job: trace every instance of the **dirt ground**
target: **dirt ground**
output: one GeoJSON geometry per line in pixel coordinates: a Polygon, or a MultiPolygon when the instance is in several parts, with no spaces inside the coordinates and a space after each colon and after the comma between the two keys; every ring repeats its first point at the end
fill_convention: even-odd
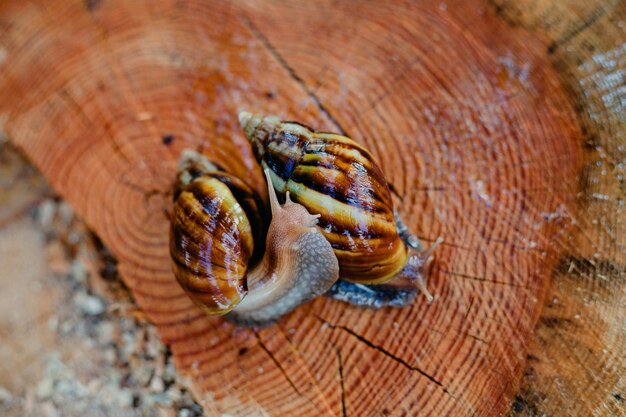
{"type": "Polygon", "coordinates": [[[130,416],[192,417],[202,415],[202,410],[185,387],[185,381],[177,375],[170,353],[160,340],[154,327],[146,321],[117,275],[115,261],[98,240],[73,213],[72,209],[53,193],[39,174],[19,153],[0,138],[0,416],[130,416]]]}

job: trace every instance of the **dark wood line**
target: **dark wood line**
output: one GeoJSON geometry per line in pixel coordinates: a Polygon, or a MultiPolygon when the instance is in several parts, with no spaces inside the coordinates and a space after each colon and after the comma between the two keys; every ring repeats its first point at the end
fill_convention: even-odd
{"type": "Polygon", "coordinates": [[[285,370],[280,363],[276,358],[272,352],[263,342],[257,331],[253,330],[253,334],[254,334],[257,340],[259,345],[268,355],[277,367],[294,390],[300,397],[302,394],[298,389],[295,384],[290,378],[287,374],[285,370]]]}
{"type": "Polygon", "coordinates": [[[346,332],[369,347],[376,350],[410,370],[417,372],[428,379],[430,381],[442,388],[445,392],[449,394],[448,390],[444,387],[442,383],[418,367],[411,365],[403,359],[386,350],[382,347],[375,344],[346,326],[333,324],[325,320],[316,314],[315,317],[323,323],[334,329],[339,329],[346,332]]]}
{"type": "Polygon", "coordinates": [[[606,14],[607,10],[606,6],[601,6],[593,11],[590,16],[583,21],[583,23],[578,26],[558,39],[550,43],[547,50],[548,54],[552,54],[561,46],[567,43],[574,38],[589,28],[595,23],[603,16],[606,14]]]}
{"type": "Polygon", "coordinates": [[[316,93],[311,90],[304,81],[277,50],[269,40],[247,16],[242,16],[242,20],[245,25],[265,47],[268,51],[284,69],[288,72],[292,79],[298,83],[311,99],[313,99],[319,109],[336,127],[341,135],[351,137],[342,126],[338,120],[334,117],[316,94],[316,93]]]}
{"type": "Polygon", "coordinates": [[[341,395],[342,413],[342,417],[346,417],[347,416],[345,400],[345,394],[344,375],[344,371],[342,355],[340,350],[337,346],[336,350],[338,361],[338,366],[340,381],[341,395]]]}

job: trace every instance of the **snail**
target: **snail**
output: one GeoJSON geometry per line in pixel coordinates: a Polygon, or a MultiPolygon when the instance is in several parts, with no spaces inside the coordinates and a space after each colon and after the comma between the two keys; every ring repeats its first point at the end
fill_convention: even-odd
{"type": "Polygon", "coordinates": [[[170,247],[173,269],[177,280],[193,301],[205,312],[211,315],[229,314],[229,318],[242,324],[257,325],[271,322],[301,304],[325,293],[338,279],[339,266],[331,245],[315,227],[319,215],[311,215],[302,205],[291,202],[288,193],[284,206],[279,204],[266,170],[272,221],[266,231],[265,254],[255,263],[255,245],[259,245],[260,231],[264,229],[260,199],[244,182],[220,170],[202,155],[188,150],[181,159],[180,172],[174,194],[175,202],[171,220],[170,247]]]}
{"type": "Polygon", "coordinates": [[[175,189],[170,231],[170,251],[174,275],[187,294],[208,315],[222,315],[238,324],[259,326],[273,322],[299,305],[322,295],[364,307],[404,306],[412,303],[420,289],[432,301],[422,276],[441,237],[425,252],[394,210],[388,183],[371,154],[351,139],[341,135],[316,131],[298,122],[282,121],[278,118],[240,112],[239,121],[267,180],[270,215],[262,198],[242,180],[229,174],[198,152],[187,150],[182,155],[175,189]],[[412,284],[402,286],[383,284],[395,277],[407,278],[412,284]]]}

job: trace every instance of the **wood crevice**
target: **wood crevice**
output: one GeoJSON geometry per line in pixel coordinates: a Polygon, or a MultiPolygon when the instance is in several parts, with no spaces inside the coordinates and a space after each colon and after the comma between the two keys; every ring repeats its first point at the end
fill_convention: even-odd
{"type": "Polygon", "coordinates": [[[344,369],[343,360],[342,356],[341,351],[337,346],[336,350],[338,362],[338,371],[340,382],[340,390],[342,410],[342,417],[347,417],[345,398],[345,392],[344,369]]]}
{"type": "Polygon", "coordinates": [[[302,396],[302,394],[299,390],[295,384],[288,375],[285,370],[280,363],[271,350],[265,345],[257,331],[252,331],[257,341],[259,346],[270,358],[296,393],[300,396],[302,396]]]}
{"type": "Polygon", "coordinates": [[[302,77],[299,76],[296,71],[273,45],[270,41],[247,16],[242,16],[242,20],[246,26],[252,33],[264,46],[270,54],[289,74],[290,76],[304,91],[315,103],[319,109],[335,126],[335,127],[342,135],[350,137],[346,130],[336,118],[331,113],[328,109],[322,102],[315,92],[310,89],[302,77]]]}
{"type": "Polygon", "coordinates": [[[375,344],[348,327],[343,325],[332,324],[318,315],[314,316],[323,323],[333,329],[337,329],[342,330],[366,345],[367,346],[378,351],[387,357],[402,365],[404,367],[410,370],[418,373],[425,377],[429,381],[442,388],[442,390],[448,394],[450,394],[446,387],[438,380],[418,367],[410,364],[405,360],[397,356],[380,346],[375,344]]]}
{"type": "Polygon", "coordinates": [[[612,4],[608,6],[603,5],[595,9],[581,24],[570,31],[571,32],[566,33],[560,38],[550,43],[547,48],[548,54],[554,54],[557,49],[582,33],[594,25],[600,18],[606,14],[613,6],[612,4]]]}

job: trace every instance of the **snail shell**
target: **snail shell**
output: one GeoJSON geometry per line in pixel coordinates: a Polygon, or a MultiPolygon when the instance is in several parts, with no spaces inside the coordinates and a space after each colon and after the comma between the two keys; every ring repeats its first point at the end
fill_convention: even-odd
{"type": "Polygon", "coordinates": [[[386,281],[397,275],[407,263],[409,254],[408,248],[398,234],[390,191],[380,168],[370,153],[350,138],[333,133],[317,132],[299,123],[283,121],[276,117],[269,117],[242,112],[239,116],[239,120],[258,160],[264,168],[269,169],[274,188],[281,194],[289,191],[294,201],[304,206],[311,212],[321,214],[317,227],[330,243],[339,262],[341,278],[350,282],[365,283],[378,283],[386,281]]]}
{"type": "Polygon", "coordinates": [[[170,251],[174,273],[183,290],[208,314],[225,314],[234,308],[247,292],[246,274],[250,261],[260,250],[255,251],[255,242],[262,242],[263,226],[263,205],[256,193],[241,180],[222,171],[199,155],[188,152],[181,159],[179,176],[174,192],[174,203],[170,231],[170,251]]]}
{"type": "Polygon", "coordinates": [[[263,203],[256,193],[241,180],[220,170],[203,156],[188,150],[182,157],[175,189],[170,234],[170,251],[174,273],[179,283],[192,300],[205,312],[212,315],[220,315],[232,312],[227,316],[241,324],[260,325],[273,321],[297,306],[326,292],[338,278],[338,262],[329,243],[315,227],[318,216],[311,215],[302,205],[294,203],[287,197],[285,204],[280,206],[268,176],[268,182],[272,222],[267,228],[264,220],[269,218],[263,203]]]}

